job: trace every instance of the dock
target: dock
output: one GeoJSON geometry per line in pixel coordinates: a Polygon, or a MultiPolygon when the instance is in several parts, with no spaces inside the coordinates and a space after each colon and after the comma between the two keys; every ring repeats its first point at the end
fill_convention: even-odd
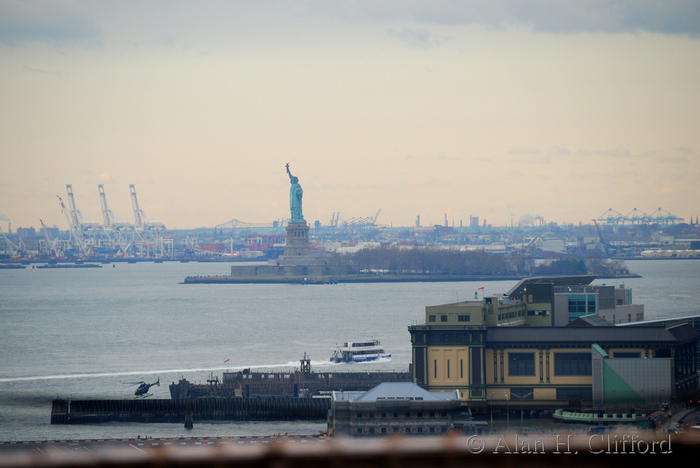
{"type": "Polygon", "coordinates": [[[90,424],[110,422],[171,423],[226,421],[281,421],[304,420],[325,420],[330,406],[330,398],[260,397],[239,397],[237,398],[210,398],[179,400],[155,399],[113,400],[80,400],[56,399],[52,401],[51,424],[90,424]]]}

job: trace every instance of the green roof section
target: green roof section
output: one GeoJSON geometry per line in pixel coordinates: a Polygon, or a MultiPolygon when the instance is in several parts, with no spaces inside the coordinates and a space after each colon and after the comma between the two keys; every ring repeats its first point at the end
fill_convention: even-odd
{"type": "Polygon", "coordinates": [[[607,352],[602,349],[598,344],[593,344],[592,346],[593,350],[594,350],[600,354],[603,358],[607,358],[609,357],[607,352]]]}

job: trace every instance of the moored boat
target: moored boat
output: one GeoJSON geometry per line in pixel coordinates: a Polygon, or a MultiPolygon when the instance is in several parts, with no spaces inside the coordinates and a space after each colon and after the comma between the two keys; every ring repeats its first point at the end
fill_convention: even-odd
{"type": "Polygon", "coordinates": [[[331,362],[338,363],[343,362],[348,363],[373,361],[379,359],[390,359],[392,354],[386,354],[379,340],[372,339],[367,341],[357,342],[345,342],[343,346],[339,346],[333,350],[333,354],[330,359],[331,362]]]}

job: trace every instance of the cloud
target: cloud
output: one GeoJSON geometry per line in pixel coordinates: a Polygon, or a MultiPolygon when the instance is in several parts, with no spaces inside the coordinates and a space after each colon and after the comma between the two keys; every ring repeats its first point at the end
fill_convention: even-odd
{"type": "Polygon", "coordinates": [[[103,173],[96,176],[93,180],[94,182],[103,183],[113,184],[117,182],[112,178],[108,172],[103,172],[103,173]]]}
{"type": "Polygon", "coordinates": [[[351,25],[380,25],[393,37],[413,47],[432,48],[452,39],[431,31],[431,26],[475,25],[494,30],[525,27],[534,31],[555,34],[602,33],[617,34],[644,31],[662,34],[700,36],[700,2],[692,0],[583,0],[572,2],[557,0],[436,0],[429,2],[421,0],[358,0],[350,2],[329,2],[325,0],[302,0],[295,2],[281,2],[277,0],[261,0],[254,2],[209,0],[183,0],[175,2],[168,0],[101,2],[70,0],[2,0],[0,4],[0,43],[12,46],[34,41],[56,44],[79,41],[102,39],[102,31],[118,31],[131,37],[126,41],[135,41],[134,37],[149,37],[162,45],[173,44],[180,38],[195,38],[220,34],[235,35],[255,31],[266,36],[296,25],[313,25],[342,22],[351,25]]]}
{"type": "Polygon", "coordinates": [[[349,7],[346,3],[336,4],[318,0],[314,7],[323,9],[329,14],[335,14],[349,20],[359,20],[385,22],[402,20],[425,24],[451,25],[468,24],[478,25],[491,29],[497,29],[525,25],[536,31],[551,33],[572,34],[586,32],[609,33],[623,33],[645,31],[667,34],[686,34],[694,36],[700,35],[700,3],[695,0],[583,0],[572,2],[557,0],[467,0],[459,2],[448,0],[436,0],[429,2],[418,0],[387,1],[363,0],[352,2],[349,7]]]}
{"type": "Polygon", "coordinates": [[[675,146],[674,151],[684,153],[690,155],[694,155],[696,154],[693,148],[685,147],[676,147],[675,146]]]}
{"type": "Polygon", "coordinates": [[[444,154],[442,154],[433,159],[440,161],[444,161],[442,162],[451,161],[460,161],[460,158],[452,156],[448,156],[444,154]]]}
{"type": "Polygon", "coordinates": [[[659,156],[659,153],[652,151],[641,153],[634,153],[630,150],[626,148],[614,148],[616,149],[592,150],[581,149],[576,151],[575,155],[583,157],[597,156],[601,157],[624,158],[635,158],[659,156]]]}
{"type": "Polygon", "coordinates": [[[576,172],[570,174],[570,178],[576,180],[589,180],[593,178],[590,175],[578,172],[576,172]]]}
{"type": "Polygon", "coordinates": [[[527,159],[521,158],[512,158],[510,161],[511,164],[551,164],[551,160],[548,155],[543,157],[539,157],[527,159]]]}
{"type": "Polygon", "coordinates": [[[443,180],[439,180],[433,179],[431,180],[426,182],[418,185],[428,188],[436,188],[440,189],[452,187],[450,183],[443,180]]]}
{"type": "Polygon", "coordinates": [[[65,76],[66,74],[62,72],[58,71],[52,71],[40,69],[32,68],[34,67],[25,66],[23,68],[22,66],[22,71],[28,73],[44,75],[65,76]]]}
{"type": "Polygon", "coordinates": [[[517,147],[512,149],[507,153],[509,154],[522,155],[537,155],[541,154],[541,150],[534,148],[521,147],[517,147]]]}
{"type": "Polygon", "coordinates": [[[415,48],[420,48],[427,49],[438,46],[451,38],[435,35],[426,29],[406,28],[400,29],[389,29],[387,34],[415,48]]]}
{"type": "Polygon", "coordinates": [[[614,179],[619,179],[625,177],[630,177],[634,178],[636,177],[640,177],[640,173],[633,171],[621,171],[613,173],[612,173],[608,175],[614,179]]]}
{"type": "Polygon", "coordinates": [[[0,44],[5,44],[11,46],[17,46],[23,43],[35,41],[56,44],[98,38],[99,34],[97,25],[84,5],[78,1],[34,0],[30,1],[10,0],[0,1],[0,44]]]}
{"type": "Polygon", "coordinates": [[[663,157],[659,158],[659,162],[663,163],[678,164],[685,164],[689,162],[689,159],[685,156],[665,156],[667,157],[663,157]]]}
{"type": "Polygon", "coordinates": [[[569,156],[572,154],[571,151],[566,148],[562,148],[555,146],[551,148],[550,149],[547,154],[550,156],[556,157],[565,156],[569,156]]]}

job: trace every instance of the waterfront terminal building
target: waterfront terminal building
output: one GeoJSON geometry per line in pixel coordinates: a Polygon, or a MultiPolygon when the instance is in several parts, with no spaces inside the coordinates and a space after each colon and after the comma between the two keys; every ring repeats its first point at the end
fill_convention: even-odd
{"type": "Polygon", "coordinates": [[[410,382],[394,382],[381,384],[368,391],[332,391],[331,408],[328,414],[328,433],[335,436],[340,435],[355,437],[373,437],[391,434],[418,435],[442,435],[452,427],[469,422],[472,418],[469,413],[462,414],[460,399],[456,391],[448,392],[430,392],[410,382]]]}
{"type": "Polygon", "coordinates": [[[540,410],[563,408],[589,408],[614,405],[652,406],[698,393],[698,342],[700,335],[690,324],[683,322],[652,326],[629,325],[617,327],[599,314],[579,315],[581,288],[586,287],[585,312],[626,310],[623,314],[615,313],[616,320],[636,320],[638,308],[630,309],[631,291],[616,297],[614,287],[589,287],[592,278],[578,277],[524,279],[504,297],[485,297],[480,301],[469,301],[426,307],[425,324],[409,326],[412,345],[412,367],[414,382],[431,392],[457,392],[463,405],[477,410],[526,408],[540,410]]]}

